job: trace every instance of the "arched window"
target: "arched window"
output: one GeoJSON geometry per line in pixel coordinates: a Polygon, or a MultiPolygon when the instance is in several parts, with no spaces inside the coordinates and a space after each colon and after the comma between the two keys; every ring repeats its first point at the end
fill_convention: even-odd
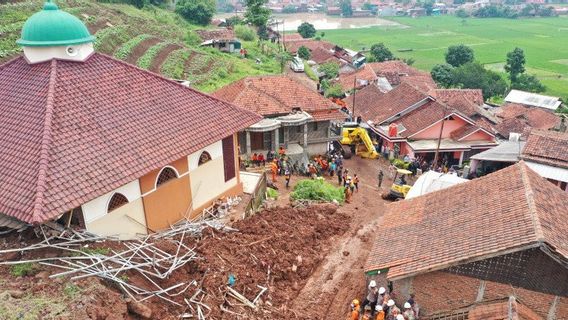
{"type": "Polygon", "coordinates": [[[199,158],[198,165],[199,166],[211,160],[211,157],[209,153],[205,151],[203,152],[202,152],[199,158]]]}
{"type": "Polygon", "coordinates": [[[169,181],[177,178],[177,174],[176,172],[173,168],[169,167],[164,167],[160,173],[156,182],[156,187],[157,187],[169,181]]]}
{"type": "Polygon", "coordinates": [[[118,208],[128,203],[129,202],[127,198],[122,194],[120,193],[115,193],[111,198],[108,204],[107,210],[107,214],[118,208]]]}

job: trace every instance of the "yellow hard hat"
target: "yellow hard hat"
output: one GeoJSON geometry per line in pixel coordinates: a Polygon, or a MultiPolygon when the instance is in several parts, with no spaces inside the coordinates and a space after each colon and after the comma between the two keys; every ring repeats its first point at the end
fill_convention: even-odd
{"type": "Polygon", "coordinates": [[[354,299],[352,302],[353,305],[359,305],[360,303],[358,299],[354,299]]]}

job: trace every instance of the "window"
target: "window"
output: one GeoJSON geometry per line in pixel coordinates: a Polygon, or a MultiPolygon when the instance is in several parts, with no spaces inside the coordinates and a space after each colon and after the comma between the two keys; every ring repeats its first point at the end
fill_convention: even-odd
{"type": "Polygon", "coordinates": [[[107,213],[109,213],[128,203],[129,202],[128,200],[123,194],[119,193],[115,193],[111,198],[108,204],[107,209],[107,213]]]}
{"type": "Polygon", "coordinates": [[[169,167],[164,167],[166,168],[163,168],[158,177],[156,184],[156,188],[161,185],[169,181],[177,178],[177,174],[176,172],[173,168],[169,167]]]}
{"type": "Polygon", "coordinates": [[[313,122],[313,126],[312,124],[313,128],[313,131],[318,131],[318,122],[313,122]]]}
{"type": "Polygon", "coordinates": [[[210,161],[212,159],[209,153],[205,151],[203,152],[202,152],[199,158],[198,165],[199,166],[200,166],[205,163],[210,161]]]}
{"type": "Polygon", "coordinates": [[[223,159],[224,165],[224,172],[225,182],[229,181],[236,176],[234,152],[233,136],[230,136],[222,140],[223,159]]]}

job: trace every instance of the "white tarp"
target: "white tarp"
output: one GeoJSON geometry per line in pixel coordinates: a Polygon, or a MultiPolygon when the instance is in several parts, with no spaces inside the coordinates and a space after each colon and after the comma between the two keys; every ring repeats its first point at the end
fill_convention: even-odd
{"type": "Polygon", "coordinates": [[[537,173],[541,176],[545,178],[564,182],[568,182],[568,169],[557,167],[547,165],[528,161],[525,161],[526,165],[537,173]]]}
{"type": "Polygon", "coordinates": [[[544,108],[552,110],[556,110],[562,103],[558,97],[554,97],[537,94],[518,90],[511,90],[505,98],[506,102],[516,103],[538,107],[544,108]]]}
{"type": "Polygon", "coordinates": [[[440,173],[433,171],[427,171],[419,177],[412,187],[409,191],[405,199],[408,199],[416,197],[439,190],[447,188],[457,184],[469,181],[469,180],[461,178],[454,174],[448,174],[440,173]]]}

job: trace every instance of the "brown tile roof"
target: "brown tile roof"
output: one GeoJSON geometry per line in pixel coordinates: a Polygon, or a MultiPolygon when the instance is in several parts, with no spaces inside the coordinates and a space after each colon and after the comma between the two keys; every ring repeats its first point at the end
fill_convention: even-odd
{"type": "Polygon", "coordinates": [[[528,107],[521,104],[511,103],[507,103],[497,111],[496,116],[501,119],[502,123],[496,127],[497,129],[503,136],[508,137],[510,132],[522,133],[525,128],[543,129],[546,130],[553,128],[560,124],[560,118],[552,112],[538,107],[528,107]]]}
{"type": "Polygon", "coordinates": [[[499,256],[512,249],[547,244],[563,259],[568,259],[568,220],[564,218],[568,213],[568,194],[541,177],[529,168],[522,162],[478,179],[419,197],[394,203],[388,206],[384,216],[380,234],[369,256],[365,267],[366,271],[388,268],[387,277],[392,280],[400,279],[414,275],[443,269],[492,256],[499,256]]]}
{"type": "Polygon", "coordinates": [[[363,80],[369,83],[375,82],[377,80],[377,76],[373,71],[371,67],[366,64],[364,66],[357,70],[353,72],[340,74],[339,77],[339,82],[345,92],[354,88],[355,80],[357,78],[357,89],[362,87],[359,80],[363,80]]]}
{"type": "Polygon", "coordinates": [[[401,82],[403,83],[407,83],[422,90],[426,92],[437,88],[437,84],[435,82],[429,74],[425,74],[427,75],[406,76],[401,78],[401,82]]]}
{"type": "Polygon", "coordinates": [[[409,76],[429,76],[429,74],[412,67],[400,60],[393,60],[389,61],[368,63],[377,75],[377,76],[384,77],[388,80],[391,85],[396,86],[400,84],[402,78],[409,76]]]}
{"type": "Polygon", "coordinates": [[[0,67],[0,116],[2,123],[0,130],[0,212],[30,223],[39,223],[53,218],[167,164],[253,124],[262,118],[253,113],[236,107],[152,73],[104,55],[95,53],[84,63],[53,60],[49,62],[29,65],[22,56],[0,67]]]}
{"type": "Polygon", "coordinates": [[[247,77],[224,87],[213,93],[215,97],[242,107],[261,115],[266,116],[286,114],[290,113],[294,108],[298,108],[309,113],[314,111],[331,110],[338,109],[338,106],[318,93],[305,86],[289,76],[281,75],[274,76],[265,76],[247,77]]]}
{"type": "Polygon", "coordinates": [[[564,133],[539,130],[532,130],[529,135],[525,146],[521,155],[521,159],[528,160],[557,167],[568,168],[568,133],[564,133]]]}
{"type": "Polygon", "coordinates": [[[443,105],[435,101],[430,101],[410,112],[394,122],[398,124],[402,124],[406,129],[405,131],[398,133],[402,137],[408,137],[421,131],[431,125],[444,118],[444,111],[449,115],[450,110],[443,105]]]}
{"type": "Polygon", "coordinates": [[[320,110],[309,112],[312,117],[313,117],[315,121],[319,121],[338,120],[345,120],[348,116],[342,112],[338,109],[329,109],[327,110],[320,110]]]}
{"type": "Polygon", "coordinates": [[[353,106],[353,99],[355,96],[356,109],[355,111],[357,115],[361,114],[356,110],[361,106],[370,106],[374,104],[384,93],[380,91],[378,87],[374,85],[369,85],[357,91],[355,95],[350,95],[343,100],[348,104],[350,111],[353,106]]]}
{"type": "Polygon", "coordinates": [[[429,93],[437,99],[449,104],[460,101],[465,100],[473,103],[479,106],[483,105],[484,101],[482,91],[481,89],[436,89],[438,90],[433,90],[429,93]]]}
{"type": "Polygon", "coordinates": [[[290,34],[284,34],[284,41],[286,42],[291,41],[289,42],[298,41],[306,40],[298,33],[294,33],[290,34]]]}
{"type": "Polygon", "coordinates": [[[522,320],[545,320],[526,306],[517,302],[516,299],[507,299],[505,300],[475,305],[468,313],[468,320],[507,320],[511,319],[522,320]],[[514,314],[517,317],[511,318],[510,316],[514,314]]]}
{"type": "Polygon", "coordinates": [[[303,39],[305,40],[300,40],[288,42],[285,42],[285,46],[288,52],[295,54],[300,47],[304,46],[313,52],[316,48],[322,48],[326,50],[331,50],[336,46],[329,42],[321,40],[307,39],[303,39]]]}
{"type": "Polygon", "coordinates": [[[334,61],[338,63],[339,64],[340,62],[335,56],[333,52],[327,49],[320,47],[318,47],[311,51],[311,55],[310,59],[318,64],[321,64],[327,62],[334,61]]]}
{"type": "Polygon", "coordinates": [[[411,106],[423,100],[428,98],[428,95],[412,86],[407,84],[401,84],[401,85],[390,91],[380,96],[372,104],[364,105],[359,103],[358,102],[356,108],[360,111],[356,114],[360,114],[365,121],[372,120],[375,124],[379,124],[387,119],[401,112],[411,106]]]}
{"type": "Polygon", "coordinates": [[[224,29],[206,30],[196,30],[197,34],[200,36],[203,41],[214,40],[232,40],[236,39],[235,33],[234,30],[230,29],[226,29],[222,28],[224,29]]]}

